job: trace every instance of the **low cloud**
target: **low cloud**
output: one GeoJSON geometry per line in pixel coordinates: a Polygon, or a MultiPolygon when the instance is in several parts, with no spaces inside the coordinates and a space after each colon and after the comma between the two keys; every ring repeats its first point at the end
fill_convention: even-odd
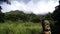
{"type": "Polygon", "coordinates": [[[58,0],[48,0],[50,1],[44,0],[46,1],[42,0],[38,0],[36,3],[36,0],[35,1],[33,0],[30,1],[26,4],[25,2],[14,0],[15,1],[11,1],[11,5],[5,4],[7,3],[2,3],[1,5],[3,9],[2,8],[2,12],[5,12],[3,13],[8,12],[12,10],[21,10],[27,13],[31,13],[32,12],[36,14],[45,14],[49,12],[54,12],[52,11],[56,8],[53,8],[58,5],[58,0]]]}

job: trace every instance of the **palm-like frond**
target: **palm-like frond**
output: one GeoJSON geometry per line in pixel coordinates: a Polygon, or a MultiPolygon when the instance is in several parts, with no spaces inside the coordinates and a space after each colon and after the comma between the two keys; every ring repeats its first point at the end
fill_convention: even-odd
{"type": "Polygon", "coordinates": [[[8,4],[11,4],[9,0],[0,0],[0,1],[5,2],[8,4]]]}

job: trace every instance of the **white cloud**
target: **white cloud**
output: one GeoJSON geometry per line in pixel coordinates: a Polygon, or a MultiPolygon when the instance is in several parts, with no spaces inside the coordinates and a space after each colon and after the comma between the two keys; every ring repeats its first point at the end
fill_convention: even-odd
{"type": "Polygon", "coordinates": [[[31,12],[35,13],[36,14],[45,14],[49,12],[53,12],[54,8],[54,7],[58,5],[58,2],[53,0],[47,1],[49,2],[45,1],[42,0],[37,3],[33,3],[33,1],[30,1],[30,2],[26,4],[22,2],[18,2],[17,0],[13,1],[10,2],[13,4],[9,5],[5,3],[1,4],[1,5],[3,9],[2,11],[4,12],[8,12],[12,10],[21,10],[28,13],[31,12]]]}

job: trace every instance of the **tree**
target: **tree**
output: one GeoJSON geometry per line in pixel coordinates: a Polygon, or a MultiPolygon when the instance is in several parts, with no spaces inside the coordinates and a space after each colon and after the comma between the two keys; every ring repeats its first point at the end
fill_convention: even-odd
{"type": "Polygon", "coordinates": [[[9,0],[0,0],[0,1],[5,2],[8,4],[11,4],[9,0]]]}
{"type": "MultiPolygon", "coordinates": [[[[3,17],[4,19],[4,13],[2,13],[1,9],[2,11],[2,7],[0,5],[0,22],[4,22],[3,17]]],[[[8,1],[10,0],[0,0],[0,1],[5,2],[8,4],[12,4],[8,1]]]]}
{"type": "Polygon", "coordinates": [[[49,12],[49,13],[45,15],[46,19],[51,20],[53,21],[53,17],[52,13],[49,12]]]}
{"type": "Polygon", "coordinates": [[[59,0],[59,5],[55,7],[55,9],[53,13],[53,14],[54,18],[53,16],[54,20],[56,20],[60,21],[60,2],[59,0]]]}
{"type": "Polygon", "coordinates": [[[60,2],[59,0],[59,5],[55,7],[55,9],[53,13],[54,18],[53,16],[54,20],[58,21],[55,23],[55,31],[56,33],[54,34],[60,34],[60,2]]]}
{"type": "Polygon", "coordinates": [[[0,5],[0,22],[4,22],[3,18],[4,16],[2,15],[4,15],[1,11],[1,10],[2,9],[0,5]]]}

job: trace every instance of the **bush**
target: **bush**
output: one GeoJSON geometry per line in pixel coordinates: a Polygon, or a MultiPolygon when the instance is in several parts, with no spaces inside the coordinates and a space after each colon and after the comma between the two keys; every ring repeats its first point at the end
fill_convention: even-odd
{"type": "Polygon", "coordinates": [[[37,23],[16,23],[18,24],[14,23],[0,23],[0,34],[36,34],[34,33],[38,34],[42,33],[42,28],[41,24],[37,23]]]}

